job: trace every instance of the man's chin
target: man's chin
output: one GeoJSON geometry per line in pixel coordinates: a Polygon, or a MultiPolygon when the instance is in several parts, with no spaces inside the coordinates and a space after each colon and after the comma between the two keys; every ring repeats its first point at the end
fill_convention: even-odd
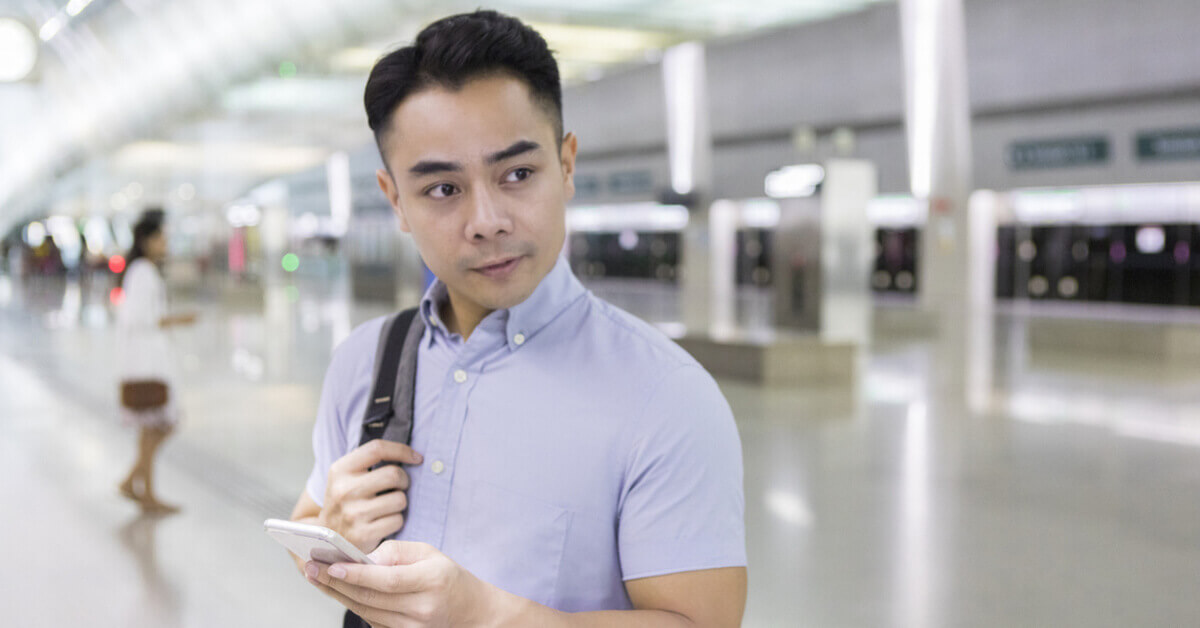
{"type": "Polygon", "coordinates": [[[481,306],[492,311],[509,309],[518,305],[528,299],[532,291],[515,294],[499,294],[489,295],[479,303],[481,306]]]}
{"type": "Polygon", "coordinates": [[[482,307],[491,311],[506,309],[516,306],[528,299],[536,287],[536,284],[526,286],[524,281],[519,286],[514,282],[504,286],[488,285],[485,279],[485,284],[481,286],[476,284],[477,289],[468,294],[482,307]]]}

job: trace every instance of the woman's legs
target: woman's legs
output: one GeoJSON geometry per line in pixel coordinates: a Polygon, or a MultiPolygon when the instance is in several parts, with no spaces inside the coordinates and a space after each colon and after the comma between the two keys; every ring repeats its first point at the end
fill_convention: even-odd
{"type": "Polygon", "coordinates": [[[174,431],[169,425],[159,428],[150,428],[147,446],[148,452],[144,476],[144,491],[142,495],[143,507],[149,510],[164,512],[178,512],[178,507],[158,501],[153,491],[154,459],[161,444],[174,431]]]}
{"type": "Polygon", "coordinates": [[[141,501],[142,497],[146,492],[145,487],[145,479],[152,467],[153,458],[152,435],[150,428],[142,427],[139,432],[138,449],[138,455],[129,473],[120,486],[121,494],[136,501],[141,501]]]}
{"type": "Polygon", "coordinates": [[[158,501],[154,494],[154,460],[163,441],[174,431],[169,425],[162,427],[142,427],[140,432],[138,457],[125,481],[120,486],[120,490],[123,495],[139,502],[144,510],[156,512],[176,512],[177,507],[158,501]]]}

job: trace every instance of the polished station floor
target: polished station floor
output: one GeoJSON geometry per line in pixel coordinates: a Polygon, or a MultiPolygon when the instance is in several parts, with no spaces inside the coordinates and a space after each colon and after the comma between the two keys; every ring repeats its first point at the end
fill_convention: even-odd
{"type": "MultiPolygon", "coordinates": [[[[932,326],[906,323],[893,309],[881,308],[875,342],[863,352],[860,378],[846,388],[774,389],[730,381],[720,382],[738,418],[745,456],[750,593],[745,625],[837,627],[1200,626],[1200,364],[1149,352],[1040,350],[1030,344],[1028,329],[1037,316],[1013,310],[996,315],[985,402],[971,407],[935,383],[961,365],[942,359],[932,326]]],[[[118,422],[113,354],[115,341],[106,287],[59,282],[18,283],[0,275],[0,525],[5,561],[0,580],[0,625],[19,628],[42,626],[154,627],[267,626],[324,627],[339,625],[340,609],[301,580],[282,549],[261,532],[263,518],[287,515],[311,465],[310,434],[321,378],[332,348],[354,325],[386,310],[352,301],[344,284],[284,285],[263,290],[265,298],[176,299],[181,308],[199,312],[199,324],[173,333],[183,380],[184,424],[162,453],[159,486],[163,498],[183,506],[180,515],[144,518],[115,488],[134,455],[134,434],[118,422]]],[[[621,305],[637,310],[640,298],[633,293],[621,305]]],[[[1200,327],[1200,315],[1171,323],[1200,327]]]]}

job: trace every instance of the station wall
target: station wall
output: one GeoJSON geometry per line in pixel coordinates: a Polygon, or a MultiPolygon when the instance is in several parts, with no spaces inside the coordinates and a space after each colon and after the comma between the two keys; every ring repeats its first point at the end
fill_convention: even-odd
{"type": "MultiPolygon", "coordinates": [[[[1135,3],[1122,0],[969,0],[966,4],[969,86],[972,104],[975,187],[997,189],[1020,187],[1196,180],[1200,177],[1200,160],[1139,162],[1133,145],[1138,132],[1200,127],[1200,38],[1194,36],[1194,25],[1200,22],[1200,3],[1193,0],[1153,0],[1135,3]],[[1007,160],[1014,143],[1080,137],[1106,137],[1110,151],[1103,163],[1067,168],[1014,169],[1007,160]]],[[[760,195],[764,174],[783,165],[844,155],[873,160],[880,168],[880,193],[904,193],[908,189],[903,120],[903,76],[898,8],[894,5],[745,38],[713,42],[707,47],[709,102],[715,149],[713,195],[734,198],[760,195]],[[794,129],[806,125],[817,133],[817,144],[801,153],[791,143],[794,129]],[[829,134],[839,126],[855,131],[850,150],[836,148],[829,134]]],[[[667,186],[665,103],[658,64],[638,66],[565,91],[566,124],[581,140],[580,175],[600,182],[580,202],[648,199],[667,186]],[[650,173],[654,190],[613,192],[603,184],[612,177],[635,172],[650,173]]]]}

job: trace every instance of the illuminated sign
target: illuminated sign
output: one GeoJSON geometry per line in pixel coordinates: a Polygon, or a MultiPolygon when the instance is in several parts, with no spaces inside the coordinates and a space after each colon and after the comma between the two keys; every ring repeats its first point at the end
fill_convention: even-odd
{"type": "Polygon", "coordinates": [[[805,164],[784,167],[768,174],[764,181],[764,190],[767,196],[774,198],[786,198],[807,197],[815,194],[818,186],[824,181],[825,171],[822,166],[815,164],[805,164]]]}

